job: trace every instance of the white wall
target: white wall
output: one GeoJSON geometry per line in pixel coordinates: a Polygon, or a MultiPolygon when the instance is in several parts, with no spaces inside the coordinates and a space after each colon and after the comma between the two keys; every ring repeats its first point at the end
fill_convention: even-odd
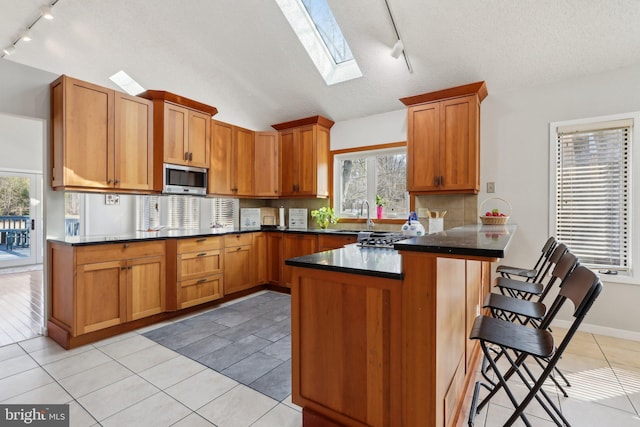
{"type": "MultiPolygon", "coordinates": [[[[481,192],[478,199],[479,203],[490,197],[502,197],[514,206],[511,221],[519,226],[504,263],[529,266],[549,234],[549,122],[601,116],[640,110],[640,66],[637,66],[528,89],[521,89],[500,93],[492,93],[491,82],[487,81],[489,95],[481,104],[481,192]],[[488,195],[484,191],[487,181],[496,182],[496,193],[488,195]]],[[[331,150],[406,140],[406,109],[337,123],[332,127],[331,150]]],[[[610,328],[631,332],[630,336],[640,337],[640,313],[636,306],[640,299],[640,285],[605,283],[605,290],[585,321],[600,328],[601,332],[619,332],[606,329],[610,328]]],[[[570,314],[565,310],[559,318],[570,320],[570,314]]]]}
{"type": "Polygon", "coordinates": [[[45,121],[41,119],[24,117],[4,114],[0,114],[0,147],[7,147],[1,152],[4,153],[0,157],[0,166],[3,170],[10,171],[42,174],[43,168],[43,152],[45,133],[45,121]]]}
{"type": "Polygon", "coordinates": [[[85,235],[107,235],[127,234],[135,232],[136,227],[135,218],[135,196],[120,194],[119,198],[120,202],[119,205],[105,205],[105,194],[85,194],[85,235]]]}

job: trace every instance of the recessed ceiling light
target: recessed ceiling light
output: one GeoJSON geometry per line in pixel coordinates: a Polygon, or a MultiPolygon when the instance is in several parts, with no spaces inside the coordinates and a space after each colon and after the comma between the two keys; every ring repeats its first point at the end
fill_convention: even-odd
{"type": "Polygon", "coordinates": [[[141,93],[145,91],[145,89],[125,72],[122,70],[109,77],[110,81],[111,80],[123,90],[131,95],[136,95],[141,93]]]}

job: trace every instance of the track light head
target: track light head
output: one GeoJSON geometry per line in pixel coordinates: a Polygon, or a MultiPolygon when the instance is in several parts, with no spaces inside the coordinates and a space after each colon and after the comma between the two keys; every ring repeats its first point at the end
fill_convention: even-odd
{"type": "Polygon", "coordinates": [[[16,49],[14,45],[9,45],[3,49],[4,54],[7,56],[8,56],[12,55],[15,51],[16,49]]]}
{"type": "Polygon", "coordinates": [[[40,7],[41,16],[45,19],[50,20],[52,20],[54,17],[52,13],[52,7],[47,5],[40,7]]]}
{"type": "Polygon", "coordinates": [[[32,38],[29,30],[27,29],[21,33],[20,38],[23,41],[28,42],[32,40],[32,38]]]}
{"type": "Polygon", "coordinates": [[[391,51],[390,55],[395,59],[399,58],[402,53],[404,49],[404,46],[402,40],[398,39],[396,43],[394,45],[391,51]]]}

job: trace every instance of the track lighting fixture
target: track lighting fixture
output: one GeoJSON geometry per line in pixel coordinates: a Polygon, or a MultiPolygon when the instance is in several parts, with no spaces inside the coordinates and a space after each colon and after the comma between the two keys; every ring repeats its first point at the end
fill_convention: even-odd
{"type": "Polygon", "coordinates": [[[57,4],[61,0],[54,0],[46,5],[40,7],[38,16],[31,24],[27,26],[25,30],[21,32],[17,39],[15,39],[11,45],[3,49],[0,53],[0,58],[11,55],[15,52],[17,44],[22,41],[27,42],[32,41],[31,30],[37,22],[44,18],[45,19],[50,20],[54,18],[52,11],[52,7],[57,4]]]}
{"type": "Polygon", "coordinates": [[[413,74],[413,70],[404,46],[404,44],[400,36],[399,31],[392,13],[388,0],[385,0],[385,2],[387,9],[397,40],[393,47],[391,51],[391,56],[395,58],[399,58],[401,54],[404,56],[405,62],[409,72],[413,74]]]}

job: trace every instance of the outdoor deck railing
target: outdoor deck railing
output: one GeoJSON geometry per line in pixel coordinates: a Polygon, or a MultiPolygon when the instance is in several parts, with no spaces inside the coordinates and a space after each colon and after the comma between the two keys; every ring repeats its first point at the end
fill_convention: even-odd
{"type": "Polygon", "coordinates": [[[7,251],[11,251],[15,247],[29,248],[30,242],[30,216],[20,216],[12,215],[10,216],[0,216],[0,245],[4,245],[4,249],[7,251]]]}

